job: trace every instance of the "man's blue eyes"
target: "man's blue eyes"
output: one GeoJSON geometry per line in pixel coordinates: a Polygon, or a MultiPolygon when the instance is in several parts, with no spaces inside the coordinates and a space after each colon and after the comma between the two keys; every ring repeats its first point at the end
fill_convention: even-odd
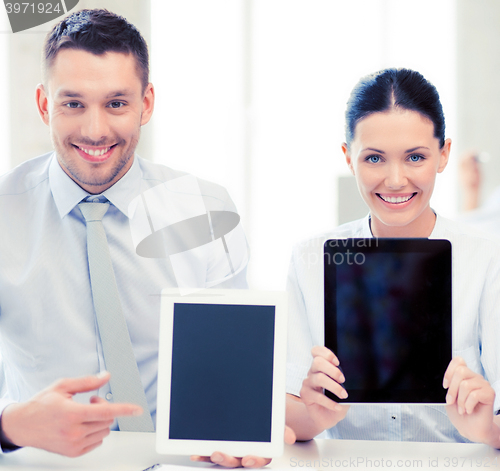
{"type": "MultiPolygon", "coordinates": [[[[107,105],[110,108],[114,109],[118,109],[126,105],[122,102],[117,102],[119,101],[115,102],[112,102],[107,105]]],[[[80,103],[76,102],[70,102],[65,105],[66,106],[73,109],[83,107],[80,103]]]]}

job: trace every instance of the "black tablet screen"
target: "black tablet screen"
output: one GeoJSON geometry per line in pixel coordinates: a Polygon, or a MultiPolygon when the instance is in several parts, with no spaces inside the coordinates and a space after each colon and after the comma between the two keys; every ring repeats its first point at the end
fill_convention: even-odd
{"type": "Polygon", "coordinates": [[[173,340],[169,439],[217,440],[271,442],[271,430],[275,306],[211,304],[187,304],[179,303],[174,306],[173,340]]]}
{"type": "MultiPolygon", "coordinates": [[[[380,402],[443,403],[446,393],[442,386],[443,375],[451,359],[451,248],[449,241],[421,239],[346,239],[326,241],[324,252],[325,296],[325,345],[337,354],[346,379],[344,386],[349,394],[346,402],[380,402]]],[[[327,392],[337,402],[337,397],[327,392]]]]}

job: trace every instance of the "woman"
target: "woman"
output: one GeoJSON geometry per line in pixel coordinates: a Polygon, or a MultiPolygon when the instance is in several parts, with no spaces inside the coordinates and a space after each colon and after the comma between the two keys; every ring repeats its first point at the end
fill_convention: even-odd
{"type": "Polygon", "coordinates": [[[496,243],[434,213],[429,202],[433,191],[436,175],[445,169],[449,157],[451,141],[444,137],[445,123],[437,90],[417,72],[404,69],[387,69],[362,79],[354,89],[348,102],[346,114],[346,142],[341,146],[347,163],[356,179],[360,193],[371,210],[366,218],[340,226],[334,232],[298,245],[293,252],[288,284],[291,296],[287,385],[287,424],[295,431],[298,440],[308,440],[325,430],[330,438],[431,441],[480,441],[500,448],[500,428],[494,414],[500,407],[494,388],[500,391],[500,369],[495,338],[500,329],[500,256],[496,243]],[[323,274],[322,259],[323,242],[329,238],[347,238],[351,237],[417,237],[449,239],[453,249],[453,358],[443,378],[443,387],[447,388],[446,407],[403,404],[365,405],[357,404],[350,407],[337,404],[322,393],[324,388],[343,399],[349,395],[342,385],[345,379],[339,366],[339,359],[323,345],[323,274]]]}

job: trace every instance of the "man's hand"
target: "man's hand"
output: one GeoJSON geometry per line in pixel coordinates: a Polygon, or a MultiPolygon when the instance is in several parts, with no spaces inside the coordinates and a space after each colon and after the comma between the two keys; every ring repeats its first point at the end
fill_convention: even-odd
{"type": "MultiPolygon", "coordinates": [[[[272,459],[258,457],[249,455],[242,458],[233,457],[220,452],[215,452],[210,457],[204,456],[191,456],[191,461],[210,462],[229,468],[243,467],[252,468],[260,468],[270,463],[272,459]]],[[[296,439],[295,434],[291,428],[285,427],[284,441],[288,444],[294,444],[296,439]]]]}
{"type": "Polygon", "coordinates": [[[60,380],[42,391],[25,403],[11,404],[4,409],[1,422],[3,437],[13,444],[21,447],[30,446],[72,457],[80,456],[98,447],[109,433],[114,419],[119,416],[140,415],[143,411],[141,407],[133,404],[111,404],[97,397],[93,397],[90,404],[79,404],[72,400],[73,395],[98,389],[108,382],[110,376],[108,372],[100,375],[60,380]]]}
{"type": "Polygon", "coordinates": [[[309,440],[326,429],[331,428],[344,418],[350,406],[341,405],[324,395],[325,388],[340,398],[347,398],[348,394],[341,384],[345,381],[343,373],[339,368],[340,362],[331,350],[323,346],[315,346],[311,351],[313,358],[312,364],[307,376],[303,382],[299,398],[288,394],[287,401],[287,423],[295,432],[298,440],[309,440]]]}
{"type": "Polygon", "coordinates": [[[460,434],[471,441],[485,443],[495,447],[500,446],[500,430],[494,421],[493,407],[495,396],[495,392],[488,382],[479,374],[475,373],[468,368],[464,360],[460,357],[455,357],[450,363],[445,373],[443,381],[443,387],[448,390],[446,398],[446,407],[449,418],[460,434]]]}

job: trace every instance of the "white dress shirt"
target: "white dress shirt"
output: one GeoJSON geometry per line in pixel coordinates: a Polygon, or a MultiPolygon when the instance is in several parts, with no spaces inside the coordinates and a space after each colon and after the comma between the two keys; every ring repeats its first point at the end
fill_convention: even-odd
{"type": "MultiPolygon", "coordinates": [[[[470,369],[485,376],[496,392],[495,411],[500,410],[500,351],[498,347],[498,335],[500,331],[500,255],[499,246],[495,239],[479,234],[460,224],[437,216],[436,224],[429,238],[450,240],[452,247],[452,340],[453,356],[462,356],[470,369]]],[[[288,280],[290,296],[287,378],[287,393],[299,396],[302,383],[311,365],[311,348],[316,345],[324,345],[324,299],[323,244],[327,239],[360,238],[372,238],[368,217],[342,225],[331,233],[299,243],[293,251],[288,280]]],[[[320,436],[332,438],[407,441],[467,441],[456,430],[448,419],[443,405],[432,406],[401,404],[367,405],[357,404],[351,406],[345,419],[320,436]]]]}
{"type": "MultiPolygon", "coordinates": [[[[53,154],[47,154],[24,163],[0,179],[0,346],[5,372],[6,395],[0,402],[0,413],[11,401],[24,401],[60,378],[95,374],[105,369],[92,299],[86,248],[86,224],[77,204],[85,198],[110,202],[110,207],[103,219],[120,298],[153,421],[156,417],[156,397],[160,295],[162,289],[179,285],[170,258],[145,258],[136,254],[132,223],[128,213],[137,212],[137,198],[152,188],[187,175],[135,157],[133,165],[119,181],[100,195],[91,196],[65,174],[53,154]]],[[[247,244],[240,225],[226,236],[227,246],[239,248],[230,268],[224,249],[199,250],[187,258],[193,264],[181,274],[185,282],[197,288],[212,286],[219,280],[230,278],[225,287],[246,288],[247,244]]],[[[206,211],[236,211],[225,189],[213,183],[197,180],[206,211]]],[[[167,192],[162,191],[156,205],[173,208],[167,192]]],[[[98,392],[101,397],[113,400],[107,385],[98,392]]],[[[75,400],[86,402],[94,392],[75,396],[75,400]]],[[[176,212],[177,221],[182,219],[183,210],[189,218],[189,207],[176,212]]]]}

